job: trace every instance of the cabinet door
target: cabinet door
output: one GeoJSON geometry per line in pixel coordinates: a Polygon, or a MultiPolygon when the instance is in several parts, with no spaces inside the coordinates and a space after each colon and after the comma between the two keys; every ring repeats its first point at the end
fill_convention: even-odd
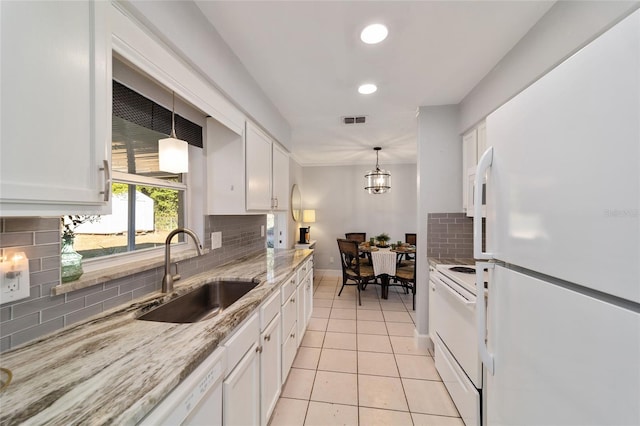
{"type": "Polygon", "coordinates": [[[246,206],[247,210],[270,210],[272,207],[271,192],[271,169],[272,143],[268,136],[250,122],[247,122],[246,127],[246,206]]]}
{"type": "Polygon", "coordinates": [[[296,335],[296,328],[295,323],[292,328],[288,332],[284,332],[282,337],[283,341],[282,348],[282,383],[285,383],[287,377],[292,365],[297,352],[296,335]]]}
{"type": "Polygon", "coordinates": [[[95,1],[76,1],[72,2],[0,2],[0,90],[2,94],[0,112],[0,215],[53,215],[77,213],[109,213],[109,167],[111,144],[111,68],[110,29],[108,25],[109,2],[95,1]]]}
{"type": "Polygon", "coordinates": [[[251,347],[237,365],[230,375],[224,380],[223,387],[223,424],[228,426],[235,425],[241,426],[252,425],[258,425],[260,421],[259,409],[260,405],[260,360],[258,350],[258,341],[251,347]]]}
{"type": "Polygon", "coordinates": [[[245,148],[242,134],[238,134],[233,131],[213,118],[207,118],[205,154],[207,167],[207,199],[208,213],[212,215],[228,215],[245,214],[245,148]]]}
{"type": "MultiPolygon", "coordinates": [[[[311,266],[311,269],[307,276],[305,284],[305,323],[308,324],[310,320],[313,310],[313,270],[311,266]]],[[[310,266],[312,265],[312,262],[309,262],[310,266]]]]}
{"type": "Polygon", "coordinates": [[[273,144],[273,173],[272,171],[273,187],[272,193],[274,208],[276,210],[285,211],[289,209],[289,158],[287,153],[281,148],[277,144],[273,144]]]}
{"type": "Polygon", "coordinates": [[[274,409],[280,394],[281,384],[281,363],[282,357],[280,325],[280,314],[278,314],[261,335],[261,345],[262,349],[260,358],[261,370],[261,425],[266,426],[271,415],[274,409]]]}
{"type": "Polygon", "coordinates": [[[305,285],[302,281],[297,287],[296,297],[297,301],[297,313],[296,317],[297,329],[296,346],[299,347],[303,338],[306,327],[305,302],[305,285]]]}
{"type": "Polygon", "coordinates": [[[469,192],[468,177],[469,169],[476,166],[477,150],[477,133],[476,129],[474,129],[463,136],[462,149],[462,171],[463,193],[463,211],[472,207],[468,205],[468,190],[469,192]]]}
{"type": "Polygon", "coordinates": [[[477,140],[476,161],[476,165],[480,158],[483,155],[487,148],[486,131],[486,123],[484,122],[477,127],[477,140]]]}

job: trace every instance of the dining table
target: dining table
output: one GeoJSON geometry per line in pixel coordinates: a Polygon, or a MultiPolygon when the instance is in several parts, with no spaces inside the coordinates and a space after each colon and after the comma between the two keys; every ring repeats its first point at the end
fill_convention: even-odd
{"type": "Polygon", "coordinates": [[[373,268],[375,277],[380,278],[381,286],[381,295],[383,299],[388,299],[388,291],[391,278],[396,275],[396,269],[401,260],[402,256],[406,254],[415,254],[415,247],[408,246],[386,247],[380,247],[368,245],[365,243],[359,246],[360,252],[365,253],[369,259],[373,268]]]}

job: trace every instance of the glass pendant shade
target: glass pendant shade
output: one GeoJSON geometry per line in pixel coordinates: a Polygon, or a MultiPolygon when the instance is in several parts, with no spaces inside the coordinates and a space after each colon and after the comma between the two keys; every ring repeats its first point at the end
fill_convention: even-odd
{"type": "Polygon", "coordinates": [[[175,138],[166,138],[158,140],[159,156],[159,170],[172,173],[188,173],[188,143],[182,140],[175,138]]]}
{"type": "Polygon", "coordinates": [[[367,172],[365,176],[366,180],[366,185],[364,189],[368,191],[369,194],[382,194],[388,192],[391,188],[390,184],[391,174],[387,171],[379,168],[378,159],[378,152],[382,149],[379,147],[373,148],[376,152],[376,168],[367,172]]]}
{"type": "Polygon", "coordinates": [[[175,130],[175,92],[173,92],[172,113],[172,126],[171,133],[169,138],[159,139],[158,144],[159,170],[162,171],[172,173],[188,173],[188,143],[177,138],[175,130]]]}

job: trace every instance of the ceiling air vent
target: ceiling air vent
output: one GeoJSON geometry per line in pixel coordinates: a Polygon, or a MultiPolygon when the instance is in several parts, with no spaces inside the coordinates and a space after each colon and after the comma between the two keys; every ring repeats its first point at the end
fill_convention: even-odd
{"type": "Polygon", "coordinates": [[[343,124],[347,125],[358,124],[365,124],[366,122],[366,116],[343,116],[342,119],[343,124]]]}

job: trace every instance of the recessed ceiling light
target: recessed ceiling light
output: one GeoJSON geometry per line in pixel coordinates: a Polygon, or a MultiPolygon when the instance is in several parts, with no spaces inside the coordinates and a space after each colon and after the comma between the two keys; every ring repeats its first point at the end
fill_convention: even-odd
{"type": "Polygon", "coordinates": [[[388,34],[388,30],[386,26],[381,24],[371,24],[363,29],[361,33],[361,40],[365,43],[370,44],[374,44],[378,43],[382,41],[386,38],[388,34]]]}
{"type": "Polygon", "coordinates": [[[359,85],[358,92],[361,94],[371,94],[377,91],[377,86],[374,84],[364,84],[360,86],[359,85]]]}

